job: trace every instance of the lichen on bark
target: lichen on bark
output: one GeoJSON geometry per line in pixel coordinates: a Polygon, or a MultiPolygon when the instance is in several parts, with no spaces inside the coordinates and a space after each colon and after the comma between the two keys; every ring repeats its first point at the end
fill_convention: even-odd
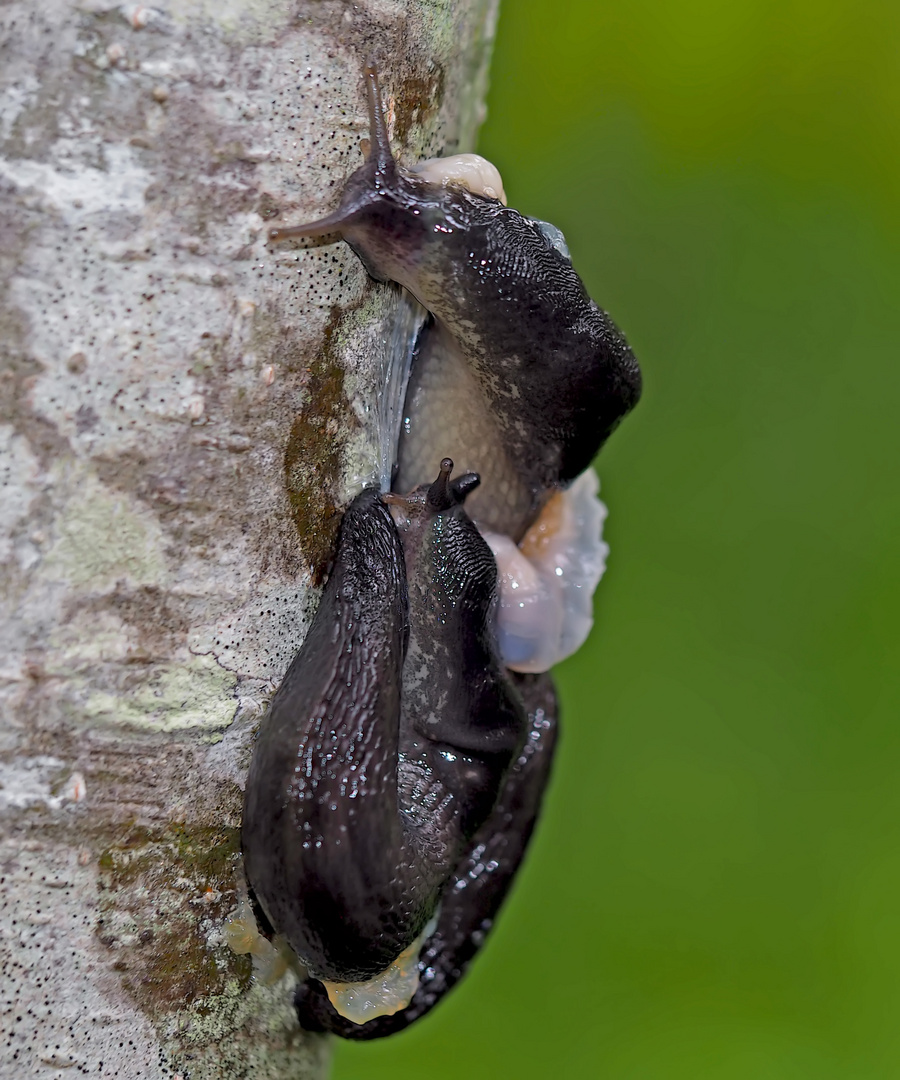
{"type": "Polygon", "coordinates": [[[0,1045],[0,1073],[64,1077],[74,1067],[105,1077],[316,1077],[328,1067],[325,1041],[299,1031],[291,1006],[291,977],[265,986],[224,942],[221,923],[237,906],[243,888],[239,841],[242,784],[260,711],[306,633],[341,511],[357,489],[390,469],[386,386],[423,315],[392,286],[375,285],[342,244],[272,247],[265,238],[273,220],[314,218],[332,206],[367,134],[361,71],[370,56],[381,64],[399,151],[407,160],[471,147],[479,120],[496,0],[473,0],[442,6],[403,0],[374,0],[352,5],[324,0],[232,0],[224,4],[163,0],[152,7],[95,0],[13,0],[0,10],[0,546],[0,1003],[7,1029],[0,1045]]]}

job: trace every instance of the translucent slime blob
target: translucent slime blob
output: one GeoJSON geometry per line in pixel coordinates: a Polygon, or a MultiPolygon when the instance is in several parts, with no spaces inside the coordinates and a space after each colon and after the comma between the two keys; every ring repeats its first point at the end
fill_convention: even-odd
{"type": "Polygon", "coordinates": [[[224,943],[238,955],[250,955],[252,959],[254,977],[265,985],[271,985],[278,981],[289,969],[291,957],[290,951],[283,939],[276,939],[276,943],[272,943],[260,933],[250,904],[245,900],[241,900],[235,913],[223,923],[222,930],[224,943]]]}
{"type": "Polygon", "coordinates": [[[424,942],[435,930],[437,923],[436,916],[416,940],[384,971],[363,982],[345,983],[322,981],[332,1006],[341,1015],[355,1023],[362,1024],[381,1016],[390,1016],[407,1007],[419,985],[418,955],[424,942]]]}
{"type": "Polygon", "coordinates": [[[509,537],[494,533],[483,534],[497,559],[500,589],[497,631],[499,648],[506,666],[518,672],[541,673],[575,652],[585,640],[593,624],[593,593],[604,572],[609,549],[602,539],[602,526],[608,511],[598,497],[599,483],[595,473],[590,469],[581,474],[568,489],[553,496],[518,547],[509,537]]]}
{"type": "Polygon", "coordinates": [[[473,193],[497,199],[505,206],[507,201],[499,171],[493,164],[477,154],[468,153],[441,158],[428,159],[412,167],[411,171],[421,176],[431,183],[445,187],[453,187],[464,188],[473,193]]]}

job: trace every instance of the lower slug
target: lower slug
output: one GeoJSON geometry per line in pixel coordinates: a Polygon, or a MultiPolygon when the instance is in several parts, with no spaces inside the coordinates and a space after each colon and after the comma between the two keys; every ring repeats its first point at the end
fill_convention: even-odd
{"type": "Polygon", "coordinates": [[[344,515],[333,569],[308,636],[277,692],[256,741],[245,793],[243,847],[249,884],[273,930],[284,936],[311,975],[296,991],[295,1003],[302,1026],[360,1040],[389,1035],[422,1016],[456,983],[483,942],[523,857],[547,782],[557,732],[555,694],[547,669],[581,645],[591,625],[591,597],[607,557],[599,531],[605,514],[589,462],[641,394],[640,369],[619,330],[583,289],[559,230],[507,208],[498,170],[475,154],[428,161],[406,170],[393,157],[375,68],[365,70],[371,135],[365,164],[348,179],[338,209],[315,223],[271,231],[271,240],[341,234],[373,277],[405,286],[430,313],[413,361],[393,488],[413,492],[405,497],[365,488],[344,515]],[[437,481],[424,482],[438,457],[443,457],[437,481]],[[449,454],[464,470],[454,481],[449,454]]]}
{"type": "Polygon", "coordinates": [[[479,482],[472,473],[451,481],[452,461],[444,459],[437,481],[403,497],[365,489],[348,508],[341,526],[336,560],[311,630],[275,696],[255,748],[246,788],[243,834],[246,872],[265,914],[347,1018],[360,1021],[406,1006],[417,988],[413,979],[405,996],[357,1009],[365,994],[358,985],[389,974],[434,918],[447,882],[471,850],[472,841],[491,816],[526,741],[530,722],[523,700],[498,660],[493,624],[498,572],[490,549],[463,510],[462,500],[479,482]]]}

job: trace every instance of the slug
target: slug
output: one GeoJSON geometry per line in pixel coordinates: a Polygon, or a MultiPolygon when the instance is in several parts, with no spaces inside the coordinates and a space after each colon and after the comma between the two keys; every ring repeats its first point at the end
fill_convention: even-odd
{"type": "Polygon", "coordinates": [[[410,496],[363,491],[344,515],[333,569],[309,634],[272,703],[254,751],[246,789],[243,841],[248,879],[271,925],[285,937],[312,974],[296,991],[295,1004],[302,1026],[361,1040],[392,1034],[423,1016],[457,982],[483,942],[523,857],[545,789],[557,735],[556,701],[546,669],[580,645],[591,624],[591,596],[607,557],[591,460],[641,394],[640,370],[622,334],[586,293],[558,229],[506,207],[501,176],[485,159],[465,154],[402,168],[391,151],[376,70],[365,69],[370,125],[365,164],[348,178],[337,210],[314,223],[271,230],[271,240],[339,234],[354,249],[373,278],[405,286],[430,314],[413,359],[393,485],[410,496]],[[424,484],[431,463],[448,453],[464,471],[455,481],[446,457],[436,481],[424,484]]]}
{"type": "Polygon", "coordinates": [[[524,745],[530,722],[521,697],[499,660],[493,631],[498,569],[490,550],[461,505],[479,479],[470,473],[451,481],[452,460],[444,459],[437,480],[405,497],[366,489],[352,502],[342,521],[335,563],[307,638],[277,691],[257,740],[246,785],[242,838],[247,875],[265,915],[347,1019],[358,1023],[407,1006],[419,977],[405,978],[403,959],[435,916],[448,880],[472,849],[472,840],[491,816],[524,745]],[[363,985],[380,979],[379,1000],[370,1006],[363,985]]]}
{"type": "MultiPolygon", "coordinates": [[[[402,284],[433,317],[413,366],[396,486],[406,491],[426,479],[421,473],[443,453],[453,458],[461,469],[481,474],[482,488],[470,500],[469,513],[480,527],[521,540],[551,494],[583,472],[626,413],[636,405],[641,389],[640,369],[627,343],[608,315],[591,300],[560,244],[558,230],[526,217],[481,191],[467,189],[465,182],[478,186],[468,172],[453,183],[453,168],[441,175],[438,162],[425,162],[415,171],[401,168],[392,155],[375,67],[365,69],[371,132],[367,162],[348,179],[337,210],[316,222],[271,230],[271,240],[339,233],[356,252],[373,278],[402,284]]],[[[498,178],[486,186],[503,189],[498,178]]]]}

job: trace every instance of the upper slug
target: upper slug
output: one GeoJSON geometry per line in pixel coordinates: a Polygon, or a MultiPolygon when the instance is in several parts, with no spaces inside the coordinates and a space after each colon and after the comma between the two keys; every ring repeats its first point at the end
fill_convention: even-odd
{"type": "Polygon", "coordinates": [[[406,491],[426,478],[424,473],[439,456],[447,453],[464,469],[480,473],[483,487],[469,501],[468,512],[480,527],[521,540],[551,494],[585,470],[609,434],[639,399],[641,384],[639,368],[626,342],[611,320],[590,298],[561,246],[558,231],[503,205],[498,196],[503,190],[498,176],[466,167],[453,183],[454,168],[428,161],[415,171],[402,168],[392,155],[375,68],[368,66],[366,76],[371,132],[368,159],[347,181],[337,210],[316,222],[271,231],[272,240],[339,233],[357,253],[373,278],[401,283],[434,318],[413,366],[396,486],[406,491]]]}

